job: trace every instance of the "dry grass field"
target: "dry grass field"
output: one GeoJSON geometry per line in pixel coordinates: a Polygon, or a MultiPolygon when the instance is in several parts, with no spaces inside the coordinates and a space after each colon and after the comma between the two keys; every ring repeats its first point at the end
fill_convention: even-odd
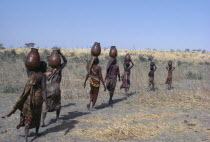
{"type": "MultiPolygon", "coordinates": [[[[67,67],[63,70],[63,76],[61,85],[62,93],[62,105],[61,120],[54,124],[55,114],[50,112],[47,118],[47,127],[40,129],[41,136],[37,139],[33,139],[34,134],[32,129],[30,132],[30,141],[70,141],[74,142],[113,141],[161,141],[165,142],[174,141],[180,142],[185,141],[210,141],[210,56],[210,52],[194,51],[168,51],[147,49],[143,50],[131,49],[130,50],[122,49],[118,49],[118,64],[120,67],[120,72],[123,73],[122,63],[126,53],[130,53],[135,65],[131,72],[131,87],[129,93],[124,93],[124,90],[120,90],[121,81],[117,85],[113,105],[107,105],[108,99],[108,92],[104,92],[101,88],[96,105],[96,111],[89,111],[85,108],[88,101],[89,86],[84,90],[83,84],[86,73],[85,65],[87,59],[90,59],[90,49],[61,49],[68,61],[67,67]],[[157,67],[155,74],[155,83],[156,91],[148,91],[148,80],[149,64],[152,59],[155,62],[157,67]],[[168,91],[165,83],[167,72],[166,68],[168,60],[172,60],[173,64],[176,68],[173,74],[173,89],[168,91]]],[[[7,113],[12,107],[21,91],[27,78],[24,63],[24,57],[31,50],[24,48],[7,48],[0,51],[0,99],[0,115],[7,113]]],[[[7,119],[0,119],[0,142],[17,141],[23,141],[24,129],[16,130],[15,127],[18,122],[19,115],[17,111],[14,115],[7,119]]],[[[109,49],[102,49],[102,54],[99,58],[103,74],[105,77],[105,67],[109,57],[108,55],[109,49]]],[[[52,49],[39,49],[42,58],[44,61],[52,49]]]]}

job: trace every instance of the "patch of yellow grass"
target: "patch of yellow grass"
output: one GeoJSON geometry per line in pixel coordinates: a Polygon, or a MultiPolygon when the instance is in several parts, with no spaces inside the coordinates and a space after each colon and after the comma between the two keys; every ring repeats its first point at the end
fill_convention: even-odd
{"type": "MultiPolygon", "coordinates": [[[[210,57],[210,52],[203,53],[198,51],[192,51],[188,52],[182,51],[174,51],[172,52],[168,50],[161,50],[143,49],[118,49],[118,54],[119,56],[123,56],[127,54],[125,53],[130,53],[132,58],[135,59],[139,58],[138,57],[138,55],[150,55],[154,56],[155,59],[160,60],[177,60],[194,62],[198,62],[209,61],[210,57]]],[[[64,49],[64,48],[60,50],[67,56],[69,55],[72,53],[73,53],[77,56],[78,56],[84,53],[89,54],[90,54],[90,48],[78,48],[64,49]]],[[[15,49],[18,54],[23,53],[27,54],[30,50],[31,49],[23,48],[6,48],[5,50],[1,50],[0,52],[2,52],[6,50],[10,50],[15,49]]],[[[109,49],[102,49],[100,58],[102,58],[106,55],[109,55],[109,49]]],[[[45,50],[51,51],[52,49],[39,48],[39,52],[43,52],[45,50]]]]}
{"type": "Polygon", "coordinates": [[[90,120],[79,121],[82,122],[95,124],[93,126],[86,129],[79,129],[72,131],[71,135],[75,135],[104,141],[118,141],[122,140],[141,139],[150,139],[158,136],[164,133],[173,137],[173,133],[177,133],[193,134],[195,130],[196,131],[203,131],[201,125],[196,123],[196,119],[192,118],[188,118],[180,117],[180,116],[176,119],[172,119],[178,115],[182,115],[182,113],[172,113],[168,112],[170,113],[160,113],[148,114],[142,113],[132,114],[113,116],[114,118],[107,119],[108,117],[104,115],[101,115],[101,114],[90,120]],[[137,122],[140,120],[146,120],[148,121],[137,122]],[[187,120],[187,123],[184,122],[184,120],[187,120]],[[97,125],[99,124],[105,124],[103,125],[97,125]],[[195,124],[193,125],[187,125],[189,124],[195,124]]]}
{"type": "Polygon", "coordinates": [[[155,136],[159,135],[164,132],[164,129],[168,129],[166,124],[160,123],[156,123],[152,122],[144,124],[143,123],[133,124],[128,124],[122,121],[116,121],[115,123],[106,127],[95,127],[84,130],[79,130],[73,131],[73,134],[75,134],[79,136],[83,136],[100,140],[110,141],[111,140],[117,140],[117,141],[121,140],[125,140],[130,139],[139,138],[143,139],[157,137],[155,136]]]}
{"type": "Polygon", "coordinates": [[[80,122],[90,123],[95,125],[96,126],[91,128],[85,129],[79,129],[72,132],[73,135],[83,136],[95,139],[108,141],[111,140],[117,140],[117,141],[121,140],[134,139],[134,138],[143,139],[152,138],[157,136],[169,129],[169,127],[167,123],[161,121],[155,122],[138,123],[135,121],[142,120],[162,120],[164,119],[178,114],[174,113],[158,113],[152,114],[139,113],[135,114],[119,115],[112,117],[114,118],[108,118],[108,116],[102,115],[101,114],[91,119],[87,120],[80,120],[80,122]]]}

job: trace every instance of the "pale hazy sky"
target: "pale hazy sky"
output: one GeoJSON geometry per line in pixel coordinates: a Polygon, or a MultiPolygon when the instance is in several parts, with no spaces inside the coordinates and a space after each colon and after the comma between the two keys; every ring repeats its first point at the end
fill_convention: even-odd
{"type": "Polygon", "coordinates": [[[142,49],[146,48],[161,49],[203,49],[207,50],[210,49],[210,0],[0,0],[0,15],[1,19],[0,26],[0,43],[2,43],[6,46],[22,46],[27,42],[35,42],[36,46],[45,47],[60,46],[64,48],[84,48],[92,46],[95,41],[100,42],[102,47],[110,47],[111,45],[115,45],[119,48],[131,48],[142,49]]]}

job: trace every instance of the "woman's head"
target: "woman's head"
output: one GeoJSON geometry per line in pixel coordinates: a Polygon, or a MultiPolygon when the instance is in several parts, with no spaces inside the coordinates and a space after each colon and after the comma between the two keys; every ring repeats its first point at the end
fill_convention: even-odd
{"type": "Polygon", "coordinates": [[[98,57],[94,59],[93,64],[95,65],[99,64],[99,58],[98,57]]]}
{"type": "Polygon", "coordinates": [[[172,66],[172,61],[168,61],[168,65],[171,66],[172,66]]]}
{"type": "Polygon", "coordinates": [[[40,64],[39,71],[44,72],[46,72],[47,67],[47,63],[44,61],[40,61],[40,64]]]}

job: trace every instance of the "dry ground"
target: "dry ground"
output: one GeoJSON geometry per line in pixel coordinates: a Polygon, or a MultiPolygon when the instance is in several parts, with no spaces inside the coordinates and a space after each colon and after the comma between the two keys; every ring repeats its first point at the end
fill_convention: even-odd
{"type": "MultiPolygon", "coordinates": [[[[62,109],[60,121],[55,124],[55,113],[49,113],[46,120],[47,127],[40,129],[40,137],[37,139],[33,139],[34,134],[34,130],[30,130],[30,140],[41,142],[48,141],[52,142],[57,141],[79,142],[108,141],[162,141],[164,142],[175,141],[179,142],[184,141],[210,141],[210,77],[210,65],[203,62],[208,62],[210,58],[209,52],[205,53],[197,52],[171,51],[147,50],[119,50],[119,56],[125,55],[126,52],[131,53],[135,64],[131,74],[131,89],[126,95],[123,90],[119,90],[121,82],[117,84],[116,92],[113,105],[107,105],[108,97],[108,92],[105,92],[101,89],[96,106],[97,111],[87,111],[86,106],[88,98],[89,87],[83,89],[83,83],[86,72],[85,67],[85,61],[83,56],[89,53],[89,49],[66,49],[62,52],[68,57],[68,64],[63,73],[63,78],[61,86],[62,92],[62,109]],[[155,73],[156,91],[151,93],[147,88],[149,63],[148,60],[144,61],[139,61],[139,56],[147,57],[149,55],[153,55],[158,69],[155,73]],[[169,59],[174,61],[175,69],[173,76],[173,90],[167,90],[164,83],[167,76],[167,72],[165,68],[169,59]],[[182,64],[177,64],[179,60],[182,64]],[[189,75],[190,71],[194,75],[189,75]]],[[[23,87],[26,79],[26,75],[24,63],[20,58],[13,60],[4,60],[0,62],[0,90],[1,104],[0,115],[6,114],[11,108],[20,93],[18,88],[23,87]],[[11,93],[12,88],[14,93],[11,93]],[[8,88],[5,86],[11,86],[8,88]]],[[[0,142],[19,142],[24,140],[24,133],[23,129],[17,130],[15,128],[19,121],[19,112],[7,119],[0,119],[0,142]]],[[[100,58],[103,74],[107,60],[108,49],[104,49],[100,58]]],[[[16,49],[16,53],[27,53],[30,49],[16,49]]],[[[118,64],[123,72],[120,57],[118,64]]],[[[11,51],[10,48],[5,50],[11,51]]]]}

